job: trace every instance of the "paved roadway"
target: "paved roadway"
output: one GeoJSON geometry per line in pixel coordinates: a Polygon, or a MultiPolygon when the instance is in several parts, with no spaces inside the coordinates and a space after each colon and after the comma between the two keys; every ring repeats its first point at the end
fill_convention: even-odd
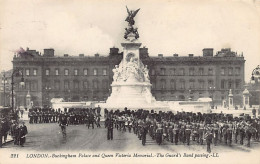
{"type": "MultiPolygon", "coordinates": [[[[176,146],[171,143],[164,141],[163,145],[157,145],[154,140],[153,141],[149,135],[147,135],[147,142],[145,146],[141,146],[141,142],[134,133],[125,132],[114,129],[114,140],[107,140],[106,136],[107,131],[102,124],[102,128],[101,128],[89,129],[84,125],[69,125],[67,128],[67,137],[64,139],[61,133],[60,128],[57,123],[39,124],[28,124],[28,120],[26,123],[29,134],[27,135],[25,147],[21,147],[13,145],[13,142],[5,145],[4,147],[9,149],[22,150],[40,150],[42,151],[49,150],[53,151],[58,150],[76,150],[99,151],[112,151],[110,150],[119,151],[159,151],[182,152],[193,151],[206,152],[206,145],[202,146],[192,142],[190,146],[185,145],[181,144],[176,146]]],[[[228,152],[232,151],[241,152],[249,152],[254,149],[259,149],[260,147],[259,142],[253,142],[250,148],[236,144],[231,147],[223,145],[213,146],[212,144],[212,152],[228,152]]]]}

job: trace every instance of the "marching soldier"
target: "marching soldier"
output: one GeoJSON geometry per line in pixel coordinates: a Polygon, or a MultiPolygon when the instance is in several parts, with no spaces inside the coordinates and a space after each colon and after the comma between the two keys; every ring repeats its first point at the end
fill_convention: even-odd
{"type": "Polygon", "coordinates": [[[185,134],[187,142],[187,145],[190,145],[190,138],[191,134],[192,126],[190,122],[188,122],[188,124],[186,126],[185,130],[185,134]]]}
{"type": "Polygon", "coordinates": [[[174,136],[173,131],[173,126],[174,126],[173,122],[171,122],[168,124],[168,128],[169,140],[172,144],[173,142],[173,134],[174,136]]]}
{"type": "Polygon", "coordinates": [[[230,120],[227,125],[227,129],[228,127],[227,131],[227,135],[228,145],[231,146],[232,142],[232,137],[233,125],[230,120]]]}
{"type": "Polygon", "coordinates": [[[237,139],[239,134],[239,124],[236,119],[234,123],[233,122],[233,127],[234,137],[235,143],[237,143],[237,139]]]}
{"type": "Polygon", "coordinates": [[[142,145],[144,146],[146,142],[146,138],[147,130],[146,122],[144,122],[144,123],[141,127],[141,131],[142,145]]]}
{"type": "Polygon", "coordinates": [[[214,122],[213,127],[213,133],[214,143],[215,147],[217,144],[219,132],[219,124],[218,126],[217,122],[214,122]]]}
{"type": "Polygon", "coordinates": [[[158,145],[161,145],[162,143],[162,135],[163,133],[162,124],[160,123],[157,124],[156,135],[156,141],[158,145]]]}
{"type": "Polygon", "coordinates": [[[203,138],[204,128],[204,124],[202,120],[199,125],[199,142],[202,146],[203,144],[203,138]]]}
{"type": "Polygon", "coordinates": [[[111,115],[109,116],[108,116],[105,123],[108,131],[107,132],[107,140],[113,140],[113,120],[111,115]]]}
{"type": "Polygon", "coordinates": [[[209,127],[206,131],[205,135],[205,139],[207,144],[207,152],[210,153],[211,153],[211,149],[210,144],[212,143],[213,133],[212,135],[211,130],[209,127]]]}
{"type": "Polygon", "coordinates": [[[179,135],[179,130],[180,126],[177,120],[174,124],[173,134],[174,134],[175,145],[179,144],[178,143],[179,137],[178,139],[179,135]]]}
{"type": "Polygon", "coordinates": [[[197,124],[196,122],[192,124],[192,140],[197,142],[198,144],[199,142],[199,137],[198,130],[199,124],[197,124]]]}
{"type": "Polygon", "coordinates": [[[29,119],[29,123],[32,124],[33,122],[33,118],[32,111],[29,111],[28,114],[29,119]]]}

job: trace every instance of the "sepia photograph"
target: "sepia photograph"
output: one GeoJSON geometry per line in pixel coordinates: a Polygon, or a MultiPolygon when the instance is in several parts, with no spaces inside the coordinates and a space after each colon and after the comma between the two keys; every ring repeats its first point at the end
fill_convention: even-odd
{"type": "Polygon", "coordinates": [[[132,0],[59,0],[55,1],[49,0],[0,0],[0,154],[0,164],[23,163],[168,163],[206,163],[251,164],[260,163],[260,4],[259,0],[132,0]]]}

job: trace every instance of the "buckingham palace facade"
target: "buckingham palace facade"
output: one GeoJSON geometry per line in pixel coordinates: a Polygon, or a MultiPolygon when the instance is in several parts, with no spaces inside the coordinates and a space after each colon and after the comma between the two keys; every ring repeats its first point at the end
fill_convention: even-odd
{"type": "MultiPolygon", "coordinates": [[[[65,54],[62,56],[55,55],[54,49],[44,49],[43,55],[35,50],[28,49],[15,55],[13,59],[13,69],[17,69],[22,70],[25,82],[25,86],[20,86],[18,82],[20,77],[14,77],[14,87],[17,106],[26,106],[26,96],[30,95],[34,106],[44,107],[45,106],[50,106],[50,102],[52,98],[62,98],[66,101],[105,101],[110,94],[111,90],[110,86],[113,80],[113,74],[112,69],[122,60],[123,54],[118,48],[110,48],[110,53],[104,57],[98,54],[90,56],[86,56],[82,53],[77,56],[72,56],[65,54]]],[[[212,97],[214,105],[221,105],[227,98],[230,88],[234,96],[234,104],[242,105],[242,94],[244,87],[244,66],[245,62],[243,54],[238,54],[230,49],[222,49],[214,54],[212,48],[206,48],[202,50],[202,56],[195,56],[191,53],[186,56],[178,56],[178,53],[171,56],[164,56],[161,54],[155,57],[149,55],[148,48],[139,48],[140,56],[143,63],[148,66],[153,96],[159,101],[183,101],[196,100],[203,97],[212,97]]]]}

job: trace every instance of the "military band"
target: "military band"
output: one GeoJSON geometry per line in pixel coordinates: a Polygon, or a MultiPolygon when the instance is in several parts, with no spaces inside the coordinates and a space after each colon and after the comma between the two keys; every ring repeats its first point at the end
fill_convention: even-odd
{"type": "MultiPolygon", "coordinates": [[[[146,144],[147,134],[159,145],[169,142],[175,145],[183,144],[188,146],[192,144],[201,145],[205,142],[207,146],[207,151],[211,153],[211,142],[216,146],[221,144],[232,146],[233,143],[243,145],[245,141],[248,147],[250,147],[252,138],[259,142],[260,122],[258,118],[252,118],[248,116],[233,117],[232,115],[228,114],[203,113],[181,112],[174,113],[170,111],[165,112],[159,111],[158,113],[153,110],[145,110],[141,109],[135,110],[129,110],[126,108],[123,110],[110,110],[104,109],[104,113],[105,121],[104,125],[107,130],[107,140],[113,140],[113,132],[114,128],[122,132],[134,133],[144,147],[146,144]]],[[[65,125],[72,125],[85,124],[89,128],[94,129],[94,123],[99,128],[101,127],[100,120],[100,113],[101,107],[97,109],[88,108],[80,109],[76,109],[72,108],[63,110],[65,111],[50,109],[31,109],[28,114],[30,124],[49,123],[58,123],[62,127],[62,131],[66,132],[65,125]]],[[[17,122],[13,121],[8,128],[15,144],[23,146],[25,141],[25,137],[27,133],[27,128],[23,125],[19,126],[17,122]]],[[[1,120],[1,138],[4,137],[4,141],[7,133],[5,120],[1,120]]]]}

